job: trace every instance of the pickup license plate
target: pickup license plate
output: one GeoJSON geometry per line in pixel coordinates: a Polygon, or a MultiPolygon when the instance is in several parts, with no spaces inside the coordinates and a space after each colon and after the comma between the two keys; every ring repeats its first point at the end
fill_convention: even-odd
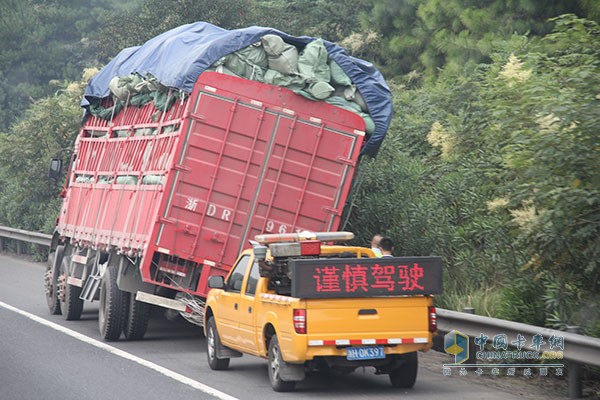
{"type": "Polygon", "coordinates": [[[361,347],[349,347],[346,349],[347,353],[347,360],[362,360],[381,359],[385,358],[384,346],[363,346],[361,347]]]}

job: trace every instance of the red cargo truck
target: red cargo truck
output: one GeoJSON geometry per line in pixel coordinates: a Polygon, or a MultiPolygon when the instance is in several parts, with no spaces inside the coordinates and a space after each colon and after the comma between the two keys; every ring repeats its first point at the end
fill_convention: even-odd
{"type": "Polygon", "coordinates": [[[176,104],[155,122],[152,117],[157,111],[152,103],[141,108],[131,107],[120,112],[111,123],[95,117],[90,117],[80,130],[64,193],[64,202],[58,219],[53,266],[46,277],[48,302],[53,312],[60,312],[69,320],[80,318],[84,300],[92,301],[100,296],[100,330],[105,339],[118,339],[123,329],[127,338],[140,338],[145,332],[148,320],[148,302],[182,311],[193,320],[201,321],[208,276],[226,275],[239,253],[256,234],[337,230],[363,140],[364,122],[358,115],[335,106],[305,99],[287,89],[208,71],[200,76],[191,95],[184,101],[176,104]]]}
{"type": "MultiPolygon", "coordinates": [[[[105,340],[142,338],[146,332],[151,304],[177,311],[192,323],[202,324],[209,275],[226,275],[242,250],[255,235],[265,233],[337,231],[360,154],[375,155],[391,119],[391,95],[380,73],[369,63],[348,56],[337,44],[306,37],[296,38],[269,28],[253,27],[229,31],[202,22],[181,26],[152,39],[142,46],[123,50],[89,82],[82,105],[87,110],[68,168],[63,201],[52,242],[50,264],[45,275],[45,293],[50,311],[72,321],[80,318],[84,302],[100,301],[99,328],[105,340]],[[316,43],[328,56],[304,62],[328,62],[314,67],[322,73],[330,64],[347,73],[346,90],[362,94],[374,126],[366,140],[364,115],[321,101],[310,100],[286,88],[253,80],[266,76],[262,66],[253,64],[247,69],[253,77],[243,78],[213,71],[226,56],[241,49],[254,49],[266,34],[277,35],[300,49],[316,43]],[[165,102],[134,103],[127,93],[111,86],[117,78],[144,76],[149,79],[165,102]]],[[[295,73],[295,83],[299,77],[311,85],[317,76],[295,73]]],[[[51,174],[60,175],[61,163],[53,159],[51,174]]],[[[244,54],[238,53],[237,63],[249,60],[244,54]]]]}

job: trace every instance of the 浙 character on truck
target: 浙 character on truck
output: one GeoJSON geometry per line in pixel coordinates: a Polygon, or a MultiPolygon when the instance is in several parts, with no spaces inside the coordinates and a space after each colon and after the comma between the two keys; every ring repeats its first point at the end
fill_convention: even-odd
{"type": "Polygon", "coordinates": [[[212,276],[207,284],[212,288],[207,297],[204,328],[207,340],[207,358],[211,369],[227,369],[231,358],[249,354],[267,359],[270,382],[275,391],[293,390],[295,383],[304,379],[306,370],[333,369],[349,373],[358,367],[374,367],[377,374],[388,374],[393,387],[411,388],[416,381],[418,360],[416,352],[430,350],[437,327],[432,295],[442,292],[442,263],[440,257],[404,257],[376,258],[370,248],[346,246],[333,243],[353,239],[351,232],[305,232],[296,234],[257,235],[253,248],[243,251],[227,278],[212,276]]]}

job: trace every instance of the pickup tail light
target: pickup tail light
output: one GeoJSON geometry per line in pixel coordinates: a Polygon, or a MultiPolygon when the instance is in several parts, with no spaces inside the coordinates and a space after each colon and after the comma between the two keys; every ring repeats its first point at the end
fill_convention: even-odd
{"type": "Polygon", "coordinates": [[[293,320],[295,332],[299,334],[306,334],[307,332],[306,315],[306,309],[294,309],[293,312],[293,320]]]}
{"type": "Polygon", "coordinates": [[[432,306],[431,305],[428,309],[429,330],[432,333],[437,331],[437,319],[436,308],[432,306]]]}

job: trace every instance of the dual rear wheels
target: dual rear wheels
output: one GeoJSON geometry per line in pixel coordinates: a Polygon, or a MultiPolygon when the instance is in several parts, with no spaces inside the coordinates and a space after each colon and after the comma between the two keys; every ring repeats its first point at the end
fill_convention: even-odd
{"type": "Polygon", "coordinates": [[[119,339],[122,332],[127,340],[138,340],[142,339],[148,327],[151,305],[135,300],[135,295],[121,290],[117,287],[118,266],[112,265],[107,267],[101,283],[100,292],[99,329],[102,337],[108,341],[114,341],[119,339]]]}
{"type": "MultiPolygon", "coordinates": [[[[107,267],[100,286],[99,330],[102,337],[106,340],[111,341],[118,340],[122,332],[127,340],[138,340],[143,338],[147,330],[151,308],[149,304],[135,300],[135,295],[121,290],[117,287],[118,266],[112,265],[107,267]]],[[[70,258],[65,253],[65,246],[60,245],[50,255],[46,272],[44,278],[45,295],[48,308],[51,314],[61,314],[65,320],[76,320],[80,319],[83,309],[84,300],[80,298],[82,288],[68,282],[71,274],[69,268],[70,258]]]]}

